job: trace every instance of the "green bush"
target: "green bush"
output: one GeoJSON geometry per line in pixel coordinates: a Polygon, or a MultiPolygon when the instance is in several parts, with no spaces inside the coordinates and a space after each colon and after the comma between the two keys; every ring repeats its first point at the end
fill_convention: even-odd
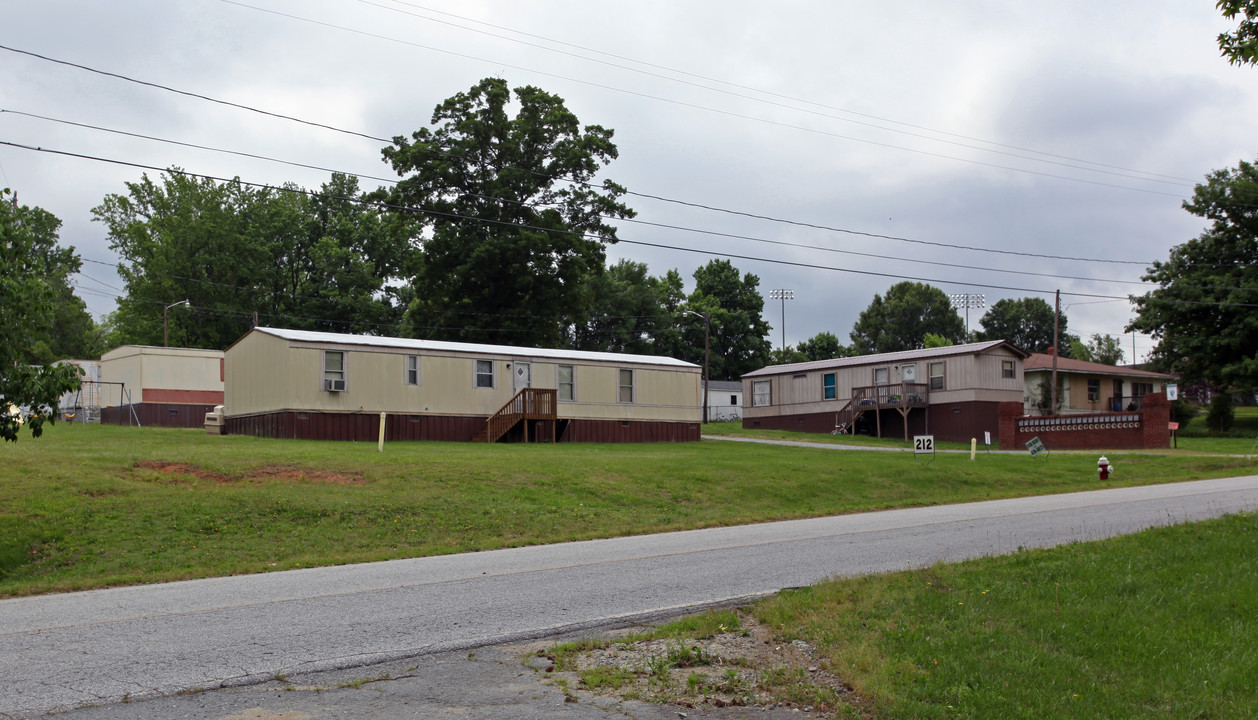
{"type": "Polygon", "coordinates": [[[1210,404],[1206,419],[1207,426],[1211,431],[1223,433],[1231,429],[1234,421],[1234,413],[1231,396],[1226,393],[1220,393],[1215,395],[1210,404]]]}
{"type": "Polygon", "coordinates": [[[1200,413],[1199,409],[1181,397],[1171,403],[1170,412],[1170,418],[1172,422],[1178,423],[1181,431],[1185,429],[1191,421],[1194,418],[1200,413]]]}

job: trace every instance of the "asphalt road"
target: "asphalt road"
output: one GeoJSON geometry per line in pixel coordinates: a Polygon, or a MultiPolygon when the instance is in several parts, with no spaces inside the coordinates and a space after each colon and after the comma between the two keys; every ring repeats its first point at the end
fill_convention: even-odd
{"type": "Polygon", "coordinates": [[[832,576],[866,574],[1103,537],[1258,508],[1258,476],[843,516],[339,567],[284,572],[0,601],[0,717],[24,718],[89,705],[101,706],[207,688],[262,685],[276,678],[337,671],[450,653],[669,615],[686,608],[758,596],[832,576]]]}

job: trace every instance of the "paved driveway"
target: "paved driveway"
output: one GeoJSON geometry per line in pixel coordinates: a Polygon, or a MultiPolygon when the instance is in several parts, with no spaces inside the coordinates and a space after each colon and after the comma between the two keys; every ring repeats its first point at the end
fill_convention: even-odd
{"type": "Polygon", "coordinates": [[[216,687],[240,686],[307,672],[328,671],[551,635],[675,613],[684,608],[760,595],[838,575],[874,573],[1138,531],[1145,528],[1258,508],[1258,476],[843,516],[349,566],[294,571],[0,601],[0,716],[28,717],[55,710],[216,687]]]}

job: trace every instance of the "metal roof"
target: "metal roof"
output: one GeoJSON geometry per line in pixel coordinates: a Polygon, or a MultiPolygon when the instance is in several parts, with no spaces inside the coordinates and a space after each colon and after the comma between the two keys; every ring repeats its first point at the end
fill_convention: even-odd
{"type": "Polygon", "coordinates": [[[628,363],[683,368],[699,368],[699,365],[667,357],[599,352],[480,344],[430,340],[345,334],[275,328],[258,327],[253,330],[296,342],[349,345],[433,352],[454,352],[472,354],[616,363],[628,363]]]}
{"type": "MultiPolygon", "coordinates": [[[[1120,366],[1114,366],[1068,358],[1057,357],[1057,372],[1078,373],[1168,380],[1175,379],[1173,375],[1120,366]]],[[[1024,362],[1024,372],[1041,371],[1051,371],[1053,355],[1049,354],[1034,353],[1024,362]]]]}
{"type": "Polygon", "coordinates": [[[1016,355],[1026,358],[1029,354],[1004,340],[994,340],[984,342],[895,352],[770,366],[745,374],[741,377],[754,377],[870,365],[891,364],[907,361],[970,354],[980,354],[1001,346],[1008,348],[1016,355]]]}

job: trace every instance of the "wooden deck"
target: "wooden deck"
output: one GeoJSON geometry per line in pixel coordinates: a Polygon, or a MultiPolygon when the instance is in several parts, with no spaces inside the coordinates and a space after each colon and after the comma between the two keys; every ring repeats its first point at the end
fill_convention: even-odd
{"type": "MultiPolygon", "coordinates": [[[[918,408],[925,410],[929,404],[929,385],[925,383],[898,383],[882,385],[854,387],[851,400],[836,414],[835,424],[837,432],[853,432],[857,419],[866,412],[874,411],[877,425],[877,437],[882,438],[880,410],[893,409],[899,412],[904,420],[905,440],[909,440],[907,417],[912,410],[918,408]]],[[[927,418],[927,431],[929,431],[929,422],[927,418]]]]}

